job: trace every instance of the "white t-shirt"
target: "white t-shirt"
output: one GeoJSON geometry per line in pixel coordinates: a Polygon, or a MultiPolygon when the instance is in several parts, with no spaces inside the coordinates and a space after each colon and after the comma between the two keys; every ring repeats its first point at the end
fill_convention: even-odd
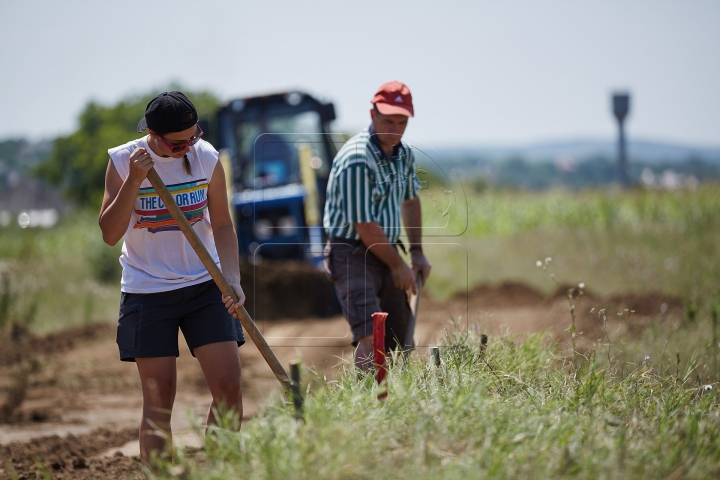
{"type": "MultiPolygon", "coordinates": [[[[210,275],[149,182],[146,178],[141,185],[124,239],[120,261],[123,268],[121,284],[121,291],[129,293],[153,293],[172,290],[201,283],[211,279],[210,275]]],[[[159,157],[147,144],[147,136],[108,150],[111,160],[124,182],[129,173],[129,157],[136,148],[145,148],[154,161],[154,168],[169,190],[197,234],[218,266],[219,262],[207,207],[207,189],[218,160],[218,153],[211,144],[202,140],[191,146],[187,154],[193,174],[187,175],[183,165],[183,159],[159,157]]]]}

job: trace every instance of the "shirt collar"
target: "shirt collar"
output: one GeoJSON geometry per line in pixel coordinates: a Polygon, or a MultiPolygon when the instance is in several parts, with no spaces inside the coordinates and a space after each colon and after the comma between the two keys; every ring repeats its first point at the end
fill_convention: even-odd
{"type": "MultiPolygon", "coordinates": [[[[392,160],[387,155],[381,146],[374,131],[372,124],[371,124],[368,129],[371,141],[373,145],[379,152],[381,158],[387,160],[392,160]]],[[[392,159],[396,158],[400,150],[401,146],[401,142],[393,147],[392,155],[392,159]]]]}

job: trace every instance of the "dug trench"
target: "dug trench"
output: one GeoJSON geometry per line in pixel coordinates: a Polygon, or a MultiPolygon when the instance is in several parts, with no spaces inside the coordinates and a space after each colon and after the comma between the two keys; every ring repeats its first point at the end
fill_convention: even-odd
{"type": "MultiPolygon", "coordinates": [[[[53,478],[94,479],[136,478],[141,471],[136,436],[142,401],[140,387],[134,364],[119,362],[115,340],[114,326],[110,323],[97,323],[39,337],[20,325],[4,331],[0,339],[0,409],[3,413],[0,428],[0,478],[33,478],[45,471],[53,478]]],[[[570,322],[567,288],[561,287],[549,297],[522,284],[508,283],[497,286],[481,286],[442,302],[423,296],[416,332],[417,356],[427,355],[427,347],[440,343],[447,329],[480,328],[489,334],[491,342],[505,330],[517,335],[545,331],[549,341],[568,342],[567,328],[570,322]]],[[[268,291],[282,292],[282,302],[248,290],[249,307],[255,309],[258,326],[283,365],[299,357],[321,375],[332,377],[347,363],[352,353],[348,328],[343,318],[337,315],[325,318],[314,315],[299,319],[283,310],[292,301],[305,301],[305,308],[314,308],[319,297],[310,295],[294,297],[281,289],[268,291]]],[[[601,298],[587,291],[575,300],[578,329],[588,341],[598,339],[602,333],[597,315],[590,310],[607,309],[608,327],[630,337],[638,337],[653,322],[660,324],[681,321],[683,313],[681,301],[658,294],[633,295],[601,298]],[[616,312],[635,310],[628,323],[618,323],[616,312]]],[[[178,361],[178,389],[173,418],[173,432],[179,443],[186,446],[191,454],[201,456],[201,440],[193,426],[201,421],[211,400],[199,367],[180,338],[181,352],[178,361]]],[[[283,395],[279,384],[255,347],[251,342],[240,348],[245,420],[258,414],[266,403],[279,401],[283,395]]],[[[288,276],[284,274],[262,280],[262,291],[271,279],[279,289],[288,276]]],[[[309,273],[306,282],[315,281],[309,273]]]]}

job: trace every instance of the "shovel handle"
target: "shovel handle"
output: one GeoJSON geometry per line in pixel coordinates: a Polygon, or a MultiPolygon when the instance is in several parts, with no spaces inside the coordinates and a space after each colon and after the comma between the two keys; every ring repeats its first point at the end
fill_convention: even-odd
{"type": "MultiPolygon", "coordinates": [[[[234,303],[238,301],[238,297],[233,289],[223,276],[221,271],[188,221],[154,168],[151,168],[148,172],[147,178],[167,208],[169,212],[206,268],[224,296],[232,297],[234,303]]],[[[240,321],[245,330],[253,341],[271,369],[284,388],[288,389],[292,386],[292,382],[263,337],[253,320],[243,306],[240,315],[240,321]]]]}

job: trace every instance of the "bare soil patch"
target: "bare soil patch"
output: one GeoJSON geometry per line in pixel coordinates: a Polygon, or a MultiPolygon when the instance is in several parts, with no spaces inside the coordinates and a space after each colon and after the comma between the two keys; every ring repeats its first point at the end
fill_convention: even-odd
{"type": "Polygon", "coordinates": [[[114,329],[110,324],[91,324],[72,328],[44,336],[40,336],[33,333],[23,324],[14,324],[6,331],[0,331],[0,366],[13,364],[21,361],[32,354],[52,354],[69,350],[82,343],[105,336],[114,329]]]}
{"type": "Polygon", "coordinates": [[[269,320],[293,318],[322,317],[337,315],[340,311],[334,300],[333,287],[324,272],[304,262],[279,261],[265,260],[256,266],[246,262],[241,263],[241,275],[243,279],[243,287],[247,297],[246,308],[253,318],[269,320]]]}
{"type": "Polygon", "coordinates": [[[0,479],[10,479],[14,475],[21,479],[42,478],[43,473],[49,474],[54,479],[75,479],[79,480],[105,478],[137,478],[141,470],[138,456],[133,458],[122,455],[102,458],[96,457],[100,452],[117,445],[121,445],[137,436],[137,431],[133,429],[112,430],[107,428],[99,428],[88,434],[76,436],[71,434],[64,437],[56,435],[33,439],[27,442],[16,442],[6,445],[0,445],[0,456],[4,465],[0,466],[0,479]]]}

